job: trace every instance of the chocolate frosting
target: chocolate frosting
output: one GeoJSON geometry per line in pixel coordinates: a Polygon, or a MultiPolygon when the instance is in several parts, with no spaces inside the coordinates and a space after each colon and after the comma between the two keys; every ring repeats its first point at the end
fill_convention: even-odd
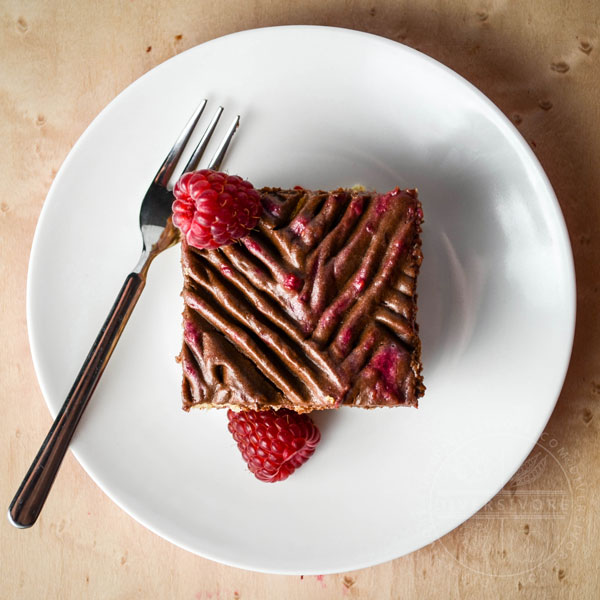
{"type": "Polygon", "coordinates": [[[384,195],[361,191],[339,189],[331,192],[266,188],[260,190],[264,213],[257,228],[237,243],[215,250],[199,250],[182,241],[182,264],[184,276],[183,346],[180,358],[183,369],[183,409],[195,406],[258,409],[285,407],[301,412],[347,405],[365,407],[405,405],[414,407],[424,392],[421,374],[420,349],[416,319],[416,279],[422,259],[420,233],[423,213],[415,190],[395,190],[384,195]]]}

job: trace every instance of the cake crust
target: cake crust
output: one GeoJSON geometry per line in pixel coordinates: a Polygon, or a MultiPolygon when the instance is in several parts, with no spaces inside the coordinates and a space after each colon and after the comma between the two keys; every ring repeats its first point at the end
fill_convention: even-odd
{"type": "Polygon", "coordinates": [[[332,192],[267,188],[259,190],[264,211],[257,228],[237,243],[214,250],[199,250],[182,241],[181,255],[184,278],[183,346],[179,357],[183,372],[183,409],[225,407],[236,410],[286,408],[301,412],[334,408],[344,405],[371,408],[382,406],[416,406],[425,389],[421,377],[420,341],[418,335],[416,281],[422,259],[420,234],[423,214],[416,190],[395,190],[383,195],[365,191],[338,189],[332,192]]]}

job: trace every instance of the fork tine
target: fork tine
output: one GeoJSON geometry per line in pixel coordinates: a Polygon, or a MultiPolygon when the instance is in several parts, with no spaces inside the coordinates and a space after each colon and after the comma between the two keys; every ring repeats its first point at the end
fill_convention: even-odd
{"type": "Polygon", "coordinates": [[[183,171],[181,174],[194,170],[203,154],[214,131],[223,111],[223,107],[219,106],[211,121],[202,136],[198,144],[194,150],[183,171]]]}
{"type": "Polygon", "coordinates": [[[225,154],[238,127],[240,120],[240,116],[238,115],[231,124],[227,132],[225,137],[217,149],[209,164],[208,168],[211,169],[218,170],[219,169],[225,154]]]}
{"type": "Polygon", "coordinates": [[[154,183],[165,188],[185,147],[207,103],[205,98],[194,112],[177,139],[158,171],[154,179],[154,183]]]}

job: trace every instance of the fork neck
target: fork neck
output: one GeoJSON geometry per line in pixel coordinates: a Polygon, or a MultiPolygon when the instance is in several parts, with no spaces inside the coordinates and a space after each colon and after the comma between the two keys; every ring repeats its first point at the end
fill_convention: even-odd
{"type": "Polygon", "coordinates": [[[132,272],[138,274],[145,279],[150,264],[155,257],[157,255],[179,241],[179,231],[172,223],[171,218],[169,218],[165,227],[161,228],[154,226],[142,226],[143,247],[139,260],[132,272]]]}

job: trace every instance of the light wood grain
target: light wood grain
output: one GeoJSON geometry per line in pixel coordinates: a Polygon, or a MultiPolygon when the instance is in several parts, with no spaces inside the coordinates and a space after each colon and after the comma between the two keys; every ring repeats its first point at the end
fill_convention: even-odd
{"type": "Polygon", "coordinates": [[[473,519],[439,541],[411,555],[362,571],[321,577],[284,577],[251,573],[219,565],[190,554],[153,535],[116,507],[92,482],[71,455],[67,457],[37,527],[17,532],[4,519],[0,528],[0,598],[178,598],[193,599],[346,598],[600,598],[600,531],[598,485],[600,370],[600,321],[598,314],[600,267],[600,25],[600,8],[595,0],[497,1],[374,0],[370,1],[310,0],[292,3],[281,0],[210,2],[206,0],[36,2],[3,0],[0,4],[0,229],[2,287],[0,360],[3,422],[0,429],[2,506],[7,506],[51,421],[36,381],[28,347],[25,308],[27,262],[35,225],[50,183],[74,142],[103,107],[127,85],[160,62],[196,44],[238,30],[278,24],[323,24],[361,29],[395,39],[427,53],[462,74],[489,96],[515,123],[541,160],[559,197],[573,244],[578,282],[578,320],[572,361],[560,400],[533,458],[549,455],[536,489],[569,491],[569,521],[522,522],[517,519],[473,519]]]}

